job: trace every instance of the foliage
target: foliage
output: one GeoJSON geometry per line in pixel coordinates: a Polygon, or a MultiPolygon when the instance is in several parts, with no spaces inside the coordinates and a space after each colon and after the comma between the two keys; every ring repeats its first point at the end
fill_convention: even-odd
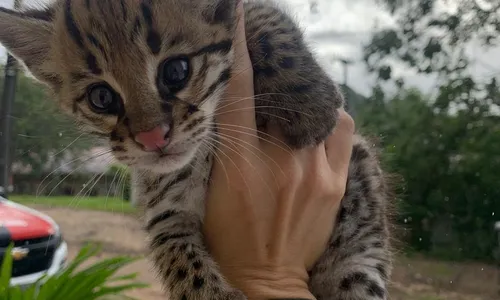
{"type": "Polygon", "coordinates": [[[122,294],[129,290],[147,287],[147,285],[136,281],[137,273],[128,274],[121,276],[116,276],[116,272],[137,259],[122,256],[102,260],[78,271],[76,269],[81,267],[99,253],[99,249],[94,246],[88,245],[81,249],[79,253],[72,263],[62,272],[52,277],[42,277],[36,285],[31,286],[24,290],[19,287],[11,287],[9,283],[11,275],[13,262],[11,254],[12,245],[7,248],[0,273],[0,299],[9,300],[65,300],[70,299],[74,300],[123,299],[133,299],[122,294]]]}
{"type": "MultiPolygon", "coordinates": [[[[471,111],[462,111],[453,115],[436,111],[431,101],[427,100],[417,91],[403,91],[388,101],[379,89],[361,108],[358,122],[363,131],[381,138],[384,149],[384,162],[390,171],[401,175],[405,180],[399,190],[400,200],[399,222],[407,229],[406,241],[415,250],[454,259],[472,259],[491,260],[496,241],[493,225],[500,213],[500,191],[497,187],[500,164],[500,154],[497,149],[500,144],[500,123],[497,117],[483,117],[471,111]],[[452,229],[450,241],[442,245],[436,244],[433,238],[437,225],[444,220],[449,223],[452,229]]],[[[447,89],[442,89],[440,97],[446,97],[447,89]]]]}
{"type": "Polygon", "coordinates": [[[381,30],[375,34],[365,50],[365,60],[370,70],[377,73],[382,80],[393,79],[392,69],[394,65],[398,63],[419,73],[437,73],[447,79],[452,73],[455,78],[467,76],[467,68],[470,58],[467,54],[466,49],[469,43],[477,43],[482,45],[486,48],[495,46],[499,43],[500,23],[500,2],[496,0],[458,0],[454,1],[432,0],[380,0],[397,18],[396,27],[381,30]]]}
{"type": "MultiPolygon", "coordinates": [[[[53,99],[48,99],[43,87],[19,71],[17,79],[16,97],[13,105],[12,120],[12,157],[14,161],[23,163],[25,165],[30,165],[36,174],[40,173],[44,164],[55,158],[62,156],[62,155],[53,156],[64,149],[77,152],[86,148],[91,144],[88,138],[81,138],[73,142],[80,134],[77,132],[75,124],[70,119],[59,112],[53,99]]],[[[4,88],[3,84],[4,74],[3,67],[0,66],[0,91],[4,88]]]]}
{"type": "Polygon", "coordinates": [[[379,82],[390,81],[396,83],[400,88],[396,97],[387,97],[379,87],[375,88],[373,97],[363,105],[361,116],[364,129],[383,137],[386,153],[384,158],[392,170],[402,175],[406,181],[401,196],[402,212],[400,222],[409,230],[407,240],[414,249],[454,259],[472,259],[491,260],[496,241],[492,226],[500,213],[500,191],[496,188],[499,178],[497,170],[500,166],[500,120],[498,113],[500,106],[500,90],[494,73],[481,78],[471,76],[470,62],[479,57],[471,57],[466,48],[472,44],[481,46],[484,51],[497,45],[500,40],[500,2],[495,0],[457,0],[452,2],[439,0],[380,0],[397,19],[396,27],[381,30],[374,35],[364,51],[364,59],[370,71],[378,74],[379,82]],[[424,75],[436,76],[436,92],[434,96],[425,97],[418,92],[405,90],[403,78],[393,72],[395,66],[424,75]],[[438,224],[450,224],[452,228],[448,243],[436,244],[435,237],[438,224]]]}

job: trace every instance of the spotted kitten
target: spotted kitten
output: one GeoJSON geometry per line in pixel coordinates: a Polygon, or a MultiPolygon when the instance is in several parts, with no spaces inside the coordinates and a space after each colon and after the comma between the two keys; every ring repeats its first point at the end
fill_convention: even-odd
{"type": "MultiPolygon", "coordinates": [[[[201,229],[204,212],[204,199],[212,163],[211,145],[217,137],[213,117],[225,87],[231,78],[230,71],[233,59],[232,39],[236,22],[235,9],[236,0],[58,0],[46,9],[16,12],[0,7],[0,42],[27,67],[34,76],[50,88],[63,111],[73,116],[83,129],[107,137],[117,159],[130,166],[136,184],[135,195],[145,206],[146,229],[149,234],[151,255],[162,281],[172,300],[203,299],[245,299],[244,294],[228,285],[204,247],[201,229]]],[[[263,129],[270,123],[278,124],[284,132],[287,144],[296,149],[321,142],[332,131],[337,117],[334,109],[344,105],[344,100],[336,86],[320,67],[305,44],[300,30],[286,13],[268,2],[245,3],[247,39],[255,77],[256,115],[259,127],[263,129]]],[[[363,139],[357,135],[350,166],[347,189],[328,248],[310,273],[310,289],[318,299],[351,300],[370,300],[387,299],[387,285],[390,272],[389,225],[387,215],[388,197],[384,178],[373,151],[363,139]]]]}

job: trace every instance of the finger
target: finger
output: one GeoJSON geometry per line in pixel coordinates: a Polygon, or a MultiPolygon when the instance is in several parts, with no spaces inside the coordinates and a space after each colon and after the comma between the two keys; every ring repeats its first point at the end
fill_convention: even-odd
{"type": "Polygon", "coordinates": [[[235,65],[232,71],[235,76],[239,77],[239,75],[244,73],[248,76],[253,77],[253,70],[251,67],[251,61],[248,52],[247,39],[246,41],[245,21],[244,6],[243,1],[238,1],[236,11],[237,15],[236,19],[237,21],[237,25],[233,42],[233,48],[235,52],[235,65]]]}
{"type": "Polygon", "coordinates": [[[233,42],[234,58],[234,62],[228,86],[215,114],[218,125],[218,130],[226,137],[234,142],[240,140],[254,144],[258,141],[256,130],[253,77],[253,71],[247,48],[245,32],[245,21],[242,0],[237,5],[237,24],[235,36],[233,42]]]}
{"type": "Polygon", "coordinates": [[[353,138],[355,129],[354,119],[343,110],[339,110],[338,122],[331,135],[327,139],[325,143],[327,159],[331,169],[334,173],[345,178],[347,178],[348,169],[352,151],[353,138]]]}

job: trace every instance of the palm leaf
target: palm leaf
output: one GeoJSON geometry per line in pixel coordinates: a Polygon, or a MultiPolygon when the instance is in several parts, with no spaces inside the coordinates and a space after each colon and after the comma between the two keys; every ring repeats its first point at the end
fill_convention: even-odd
{"type": "Polygon", "coordinates": [[[103,300],[112,298],[131,299],[135,299],[122,294],[129,290],[146,287],[149,285],[136,281],[137,273],[133,273],[117,276],[116,273],[127,265],[137,260],[137,258],[122,256],[104,259],[92,264],[84,269],[82,265],[101,252],[99,246],[88,244],[82,248],[76,257],[66,269],[57,275],[40,279],[38,283],[24,290],[9,285],[12,269],[12,260],[11,253],[12,245],[8,248],[3,260],[2,268],[0,271],[0,299],[6,300],[103,300]]]}

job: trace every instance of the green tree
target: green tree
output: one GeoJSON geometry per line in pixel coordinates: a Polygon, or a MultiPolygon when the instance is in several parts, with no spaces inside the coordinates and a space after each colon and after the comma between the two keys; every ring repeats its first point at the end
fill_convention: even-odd
{"type": "Polygon", "coordinates": [[[500,143],[498,110],[500,105],[500,93],[495,74],[479,78],[471,76],[469,65],[475,58],[468,55],[466,49],[472,42],[486,50],[499,42],[500,30],[500,1],[456,0],[445,8],[439,0],[379,0],[396,17],[397,27],[378,31],[365,48],[365,61],[370,71],[378,74],[379,81],[392,81],[404,87],[403,79],[395,76],[391,71],[395,65],[413,70],[418,73],[436,76],[437,94],[433,97],[425,97],[418,93],[401,90],[397,96],[389,99],[379,90],[366,104],[362,118],[366,129],[381,135],[386,149],[386,160],[392,169],[405,178],[404,190],[401,194],[401,223],[409,229],[408,240],[413,248],[454,258],[491,259],[495,243],[492,227],[500,212],[499,193],[496,182],[500,179],[497,171],[500,166],[500,143]],[[432,234],[435,225],[445,218],[449,220],[456,236],[452,244],[441,248],[433,245],[432,234]]]}
{"type": "MultiPolygon", "coordinates": [[[[473,259],[490,260],[496,244],[495,236],[492,231],[492,227],[500,212],[500,192],[497,187],[500,156],[498,145],[500,145],[500,123],[494,118],[478,118],[463,111],[454,115],[436,112],[433,104],[417,91],[411,90],[402,92],[388,101],[380,91],[366,101],[359,114],[359,126],[365,131],[380,138],[384,147],[383,159],[387,169],[404,177],[404,182],[396,182],[399,196],[399,211],[398,220],[405,229],[405,239],[413,249],[453,259],[473,259]],[[445,245],[434,245],[432,239],[434,228],[443,219],[450,220],[455,238],[445,245]]],[[[445,89],[440,96],[445,97],[445,89]]]]}
{"type": "Polygon", "coordinates": [[[445,82],[452,74],[455,78],[465,76],[470,58],[466,52],[467,45],[472,42],[479,44],[486,48],[498,45],[500,29],[500,2],[495,0],[463,0],[449,1],[446,6],[440,0],[378,0],[394,15],[397,21],[395,28],[384,29],[376,33],[365,50],[365,60],[370,70],[379,74],[379,78],[383,80],[393,79],[392,67],[395,63],[399,63],[420,73],[438,73],[445,82]]]}
{"type": "MultiPolygon", "coordinates": [[[[78,132],[74,123],[67,117],[59,112],[53,99],[49,99],[43,87],[32,79],[20,72],[18,76],[15,101],[13,105],[12,120],[13,129],[12,138],[12,156],[14,161],[31,166],[35,174],[42,172],[45,164],[53,160],[57,161],[62,156],[59,152],[63,149],[76,152],[88,148],[92,141],[88,136],[81,136],[78,132]],[[80,136],[76,141],[74,140],[80,136]]],[[[0,89],[3,89],[3,69],[0,67],[0,89]]]]}

